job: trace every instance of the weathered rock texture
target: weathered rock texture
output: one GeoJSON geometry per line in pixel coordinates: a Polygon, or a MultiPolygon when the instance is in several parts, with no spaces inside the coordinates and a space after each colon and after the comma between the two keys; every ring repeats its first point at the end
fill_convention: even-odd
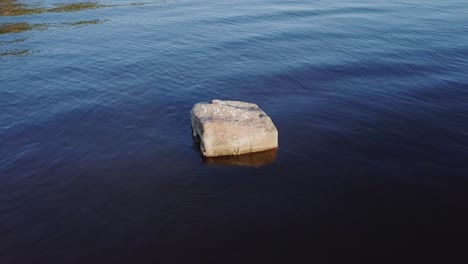
{"type": "Polygon", "coordinates": [[[210,103],[198,103],[193,106],[191,113],[191,117],[193,136],[200,140],[200,148],[202,152],[206,157],[210,157],[232,155],[236,155],[273,149],[278,147],[278,131],[270,118],[255,104],[236,101],[228,101],[214,100],[210,103]]]}

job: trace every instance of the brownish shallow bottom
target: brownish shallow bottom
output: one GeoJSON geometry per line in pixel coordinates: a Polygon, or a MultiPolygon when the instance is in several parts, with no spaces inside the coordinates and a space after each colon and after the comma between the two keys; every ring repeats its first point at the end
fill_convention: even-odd
{"type": "Polygon", "coordinates": [[[238,166],[243,166],[260,167],[271,163],[275,161],[277,154],[278,149],[277,148],[268,150],[263,151],[239,155],[226,156],[214,157],[204,157],[205,162],[210,165],[233,166],[231,165],[238,166]]]}

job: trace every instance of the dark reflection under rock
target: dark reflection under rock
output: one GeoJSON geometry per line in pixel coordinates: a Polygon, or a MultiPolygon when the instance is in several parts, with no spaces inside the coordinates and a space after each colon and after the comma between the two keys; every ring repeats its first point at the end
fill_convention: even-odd
{"type": "Polygon", "coordinates": [[[240,155],[232,156],[210,157],[204,157],[204,161],[209,165],[230,166],[244,166],[257,167],[261,167],[274,162],[276,158],[277,154],[277,149],[270,150],[259,152],[240,155]]]}

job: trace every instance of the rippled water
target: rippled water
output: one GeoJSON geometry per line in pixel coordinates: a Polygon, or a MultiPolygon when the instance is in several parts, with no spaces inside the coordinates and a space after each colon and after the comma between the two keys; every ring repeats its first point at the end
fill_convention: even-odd
{"type": "Polygon", "coordinates": [[[451,0],[384,1],[334,0],[322,1],[238,0],[110,1],[84,2],[55,0],[37,1],[0,0],[0,263],[240,263],[278,261],[289,263],[302,259],[319,262],[359,259],[377,262],[450,263],[466,259],[468,224],[468,2],[451,0]],[[214,99],[229,99],[255,102],[272,117],[279,131],[279,151],[268,157],[246,157],[239,159],[203,160],[191,138],[189,111],[194,103],[214,99]]]}

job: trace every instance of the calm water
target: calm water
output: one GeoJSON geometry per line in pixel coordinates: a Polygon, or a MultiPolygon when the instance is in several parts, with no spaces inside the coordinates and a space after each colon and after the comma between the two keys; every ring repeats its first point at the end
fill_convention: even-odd
{"type": "Polygon", "coordinates": [[[240,263],[295,262],[300,259],[318,263],[357,259],[381,262],[452,263],[468,261],[468,2],[459,0],[395,0],[318,0],[314,1],[286,0],[206,0],[142,1],[130,0],[83,2],[68,0],[22,1],[0,0],[0,263],[240,263]],[[271,116],[280,133],[278,153],[265,159],[271,163],[257,164],[257,157],[203,161],[191,138],[189,111],[194,103],[213,99],[230,99],[256,102],[271,116]]]}

